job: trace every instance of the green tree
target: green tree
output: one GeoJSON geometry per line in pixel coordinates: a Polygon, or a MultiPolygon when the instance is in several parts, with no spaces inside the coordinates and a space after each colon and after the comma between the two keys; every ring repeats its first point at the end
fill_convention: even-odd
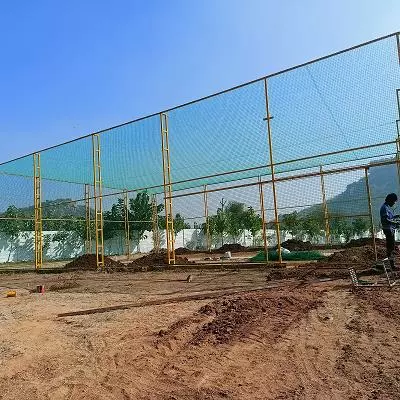
{"type": "Polygon", "coordinates": [[[301,225],[303,231],[307,236],[310,240],[312,240],[321,235],[324,228],[324,220],[322,212],[318,210],[311,213],[303,217],[301,225]]]}
{"type": "Polygon", "coordinates": [[[303,227],[301,217],[300,217],[298,212],[295,211],[289,214],[285,214],[280,217],[281,224],[280,225],[282,230],[286,231],[288,233],[293,237],[297,237],[297,236],[301,235],[303,227]]]}
{"type": "Polygon", "coordinates": [[[256,242],[256,237],[258,233],[262,228],[262,219],[260,215],[258,215],[252,207],[248,207],[248,208],[245,213],[244,218],[244,226],[246,230],[250,231],[252,238],[253,242],[253,246],[255,246],[256,242]]]}
{"type": "MultiPolygon", "coordinates": [[[[74,237],[82,240],[86,240],[86,221],[84,218],[80,217],[76,217],[74,218],[70,216],[67,216],[65,220],[63,222],[62,220],[63,224],[60,230],[58,231],[64,232],[68,232],[72,233],[74,237]]],[[[94,224],[95,223],[91,222],[91,232],[95,231],[94,230],[94,224]]]]}
{"type": "Polygon", "coordinates": [[[216,234],[218,234],[221,240],[221,243],[223,246],[224,242],[224,235],[226,230],[227,222],[227,218],[226,213],[222,208],[218,208],[215,217],[214,223],[215,229],[216,234]]]}
{"type": "Polygon", "coordinates": [[[242,235],[245,228],[245,222],[247,211],[245,204],[233,201],[228,203],[225,210],[227,226],[226,231],[233,239],[237,243],[242,235]]]}
{"type": "Polygon", "coordinates": [[[2,218],[9,218],[0,220],[0,231],[4,233],[9,236],[9,252],[7,262],[9,262],[12,252],[16,247],[18,245],[17,240],[20,233],[26,229],[26,221],[19,219],[24,217],[23,215],[17,207],[11,204],[7,209],[2,215],[2,218]]]}
{"type": "MultiPolygon", "coordinates": [[[[226,227],[226,216],[225,212],[223,212],[221,208],[217,208],[217,214],[213,215],[209,217],[209,230],[212,243],[217,244],[218,242],[218,237],[223,245],[224,239],[224,235],[226,227]]],[[[204,223],[201,228],[203,233],[206,234],[206,228],[204,223]]]]}
{"type": "MultiPolygon", "coordinates": [[[[134,199],[130,199],[130,210],[129,214],[130,226],[130,236],[135,238],[139,247],[140,240],[145,238],[144,231],[151,231],[153,227],[152,222],[152,216],[153,216],[151,199],[147,191],[139,192],[134,199]]],[[[165,229],[165,217],[159,217],[158,218],[159,222],[159,226],[163,229],[165,229]]],[[[160,203],[157,207],[157,213],[160,213],[165,207],[160,203]]]]}
{"type": "MultiPolygon", "coordinates": [[[[214,236],[215,232],[215,220],[214,216],[210,216],[208,219],[208,230],[210,237],[210,245],[212,244],[212,240],[214,236]]],[[[205,239],[205,242],[207,242],[207,226],[206,222],[205,222],[201,224],[201,226],[200,230],[204,239],[205,239]]]]}
{"type": "Polygon", "coordinates": [[[353,233],[359,236],[362,236],[365,232],[370,230],[370,224],[365,220],[367,219],[362,218],[358,217],[360,218],[357,218],[352,221],[353,233]]]}
{"type": "Polygon", "coordinates": [[[354,233],[354,229],[352,225],[349,221],[342,218],[332,218],[330,224],[330,230],[331,234],[336,240],[340,241],[343,236],[346,242],[350,240],[354,233]]]}
{"type": "Polygon", "coordinates": [[[125,214],[124,199],[118,198],[116,203],[113,204],[110,211],[103,212],[103,232],[104,240],[108,240],[114,237],[119,235],[123,232],[125,228],[124,221],[125,214]]]}
{"type": "Polygon", "coordinates": [[[184,229],[190,229],[190,225],[187,223],[185,223],[185,221],[183,217],[178,213],[175,215],[174,222],[174,227],[175,239],[178,234],[178,233],[184,229]]]}

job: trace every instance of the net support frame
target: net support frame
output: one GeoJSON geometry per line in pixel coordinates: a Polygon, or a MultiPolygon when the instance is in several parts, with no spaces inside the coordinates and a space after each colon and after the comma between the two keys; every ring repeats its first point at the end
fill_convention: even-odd
{"type": "Polygon", "coordinates": [[[400,33],[398,33],[400,32],[396,33],[396,37],[397,49],[399,64],[400,67],[400,33]]]}
{"type": "Polygon", "coordinates": [[[204,185],[203,196],[204,213],[205,223],[205,230],[206,246],[206,250],[211,253],[211,243],[210,230],[209,217],[208,200],[207,185],[204,185]]]}
{"type": "Polygon", "coordinates": [[[396,143],[396,162],[398,178],[399,189],[400,191],[400,89],[396,89],[396,100],[397,104],[398,118],[396,121],[396,128],[397,132],[396,143]]]}
{"type": "Polygon", "coordinates": [[[96,251],[96,256],[97,268],[104,270],[105,266],[104,261],[104,248],[103,217],[102,179],[101,162],[101,153],[100,138],[99,134],[93,134],[92,137],[93,159],[94,198],[95,214],[95,229],[96,251]]]}
{"type": "Polygon", "coordinates": [[[33,169],[34,203],[34,229],[35,227],[34,236],[35,264],[35,270],[37,271],[42,268],[43,262],[43,236],[42,213],[42,193],[41,170],[41,160],[40,153],[33,153],[33,169]]]}
{"type": "Polygon", "coordinates": [[[371,227],[371,232],[373,240],[373,245],[375,258],[376,262],[378,260],[377,255],[376,240],[375,236],[376,236],[374,221],[372,209],[372,204],[370,187],[369,180],[369,174],[368,176],[369,168],[367,167],[366,166],[364,170],[365,174],[365,179],[366,187],[368,202],[368,208],[371,227]]]}
{"type": "Polygon", "coordinates": [[[90,197],[90,186],[89,184],[85,184],[84,188],[85,210],[85,222],[86,228],[85,249],[85,254],[91,254],[92,252],[92,245],[91,224],[91,218],[90,197]]]}
{"type": "Polygon", "coordinates": [[[175,264],[175,239],[173,215],[172,191],[171,168],[169,142],[168,113],[160,113],[160,124],[161,138],[162,152],[163,174],[164,201],[165,211],[165,220],[167,252],[168,265],[175,264]]]}
{"type": "Polygon", "coordinates": [[[156,194],[152,194],[151,200],[152,210],[152,224],[153,244],[153,248],[156,253],[159,253],[161,244],[159,226],[158,215],[157,202],[157,198],[156,194]]]}
{"type": "Polygon", "coordinates": [[[124,216],[124,226],[125,248],[125,254],[128,260],[130,259],[131,252],[130,243],[130,231],[129,210],[129,194],[127,190],[124,190],[123,193],[124,216]]]}
{"type": "Polygon", "coordinates": [[[326,196],[325,183],[324,177],[323,168],[324,167],[320,166],[320,179],[321,187],[322,201],[324,217],[325,232],[326,244],[330,244],[330,228],[329,213],[326,196]]]}
{"type": "Polygon", "coordinates": [[[264,253],[265,261],[267,262],[269,261],[268,246],[268,242],[266,228],[267,223],[266,220],[266,216],[264,200],[264,193],[262,180],[260,175],[258,178],[259,184],[259,195],[260,207],[262,223],[262,236],[264,249],[264,253]]]}
{"type": "Polygon", "coordinates": [[[270,113],[269,103],[268,88],[268,82],[266,78],[264,80],[264,88],[265,98],[266,114],[267,128],[268,138],[270,165],[271,171],[272,189],[273,193],[274,213],[274,222],[276,231],[277,239],[277,247],[278,253],[279,263],[282,263],[282,252],[281,245],[280,226],[278,210],[278,205],[276,188],[275,177],[275,172],[273,156],[272,134],[271,121],[272,117],[270,113]]]}

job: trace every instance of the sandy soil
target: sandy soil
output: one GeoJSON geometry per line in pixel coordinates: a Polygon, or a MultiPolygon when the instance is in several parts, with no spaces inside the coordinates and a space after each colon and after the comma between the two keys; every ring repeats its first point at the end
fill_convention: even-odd
{"type": "Polygon", "coordinates": [[[7,288],[17,289],[17,298],[0,297],[0,398],[13,399],[282,399],[400,399],[400,301],[398,289],[365,289],[357,293],[352,292],[346,280],[300,282],[295,280],[267,281],[264,271],[212,271],[195,273],[192,283],[186,282],[187,272],[158,272],[135,274],[120,273],[106,274],[86,272],[51,275],[22,274],[1,276],[1,289],[3,296],[7,288]],[[118,311],[70,317],[56,317],[60,313],[118,304],[134,304],[140,306],[118,311]],[[213,295],[230,290],[243,292],[214,299],[184,301],[186,297],[195,294],[213,295]],[[37,284],[44,284],[47,291],[43,294],[31,293],[37,284]],[[166,299],[182,298],[182,303],[165,303],[166,299]],[[165,302],[159,305],[146,305],[147,300],[165,302]],[[250,292],[246,290],[262,287],[266,289],[250,292]]]}

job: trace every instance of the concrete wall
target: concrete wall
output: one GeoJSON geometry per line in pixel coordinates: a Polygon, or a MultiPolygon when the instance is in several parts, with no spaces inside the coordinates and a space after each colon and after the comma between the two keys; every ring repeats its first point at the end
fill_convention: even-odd
{"type": "MultiPolygon", "coordinates": [[[[71,233],[63,237],[57,232],[53,231],[45,231],[43,239],[43,257],[45,261],[72,259],[84,253],[84,244],[82,240],[71,233]],[[59,236],[59,241],[51,240],[59,236]]],[[[0,232],[0,263],[13,262],[34,261],[34,232],[21,232],[16,238],[12,238],[0,232]]],[[[197,229],[187,229],[176,234],[175,248],[184,247],[192,249],[205,249],[205,238],[201,231],[197,229]]],[[[131,253],[147,253],[153,249],[153,243],[152,232],[146,231],[142,240],[138,243],[132,240],[131,243],[131,253]]],[[[125,254],[124,243],[125,239],[123,233],[120,235],[110,240],[105,241],[105,253],[109,255],[125,254]]],[[[237,242],[241,244],[245,246],[249,246],[253,245],[253,237],[246,230],[237,242]]],[[[274,230],[267,230],[267,234],[269,246],[276,246],[276,235],[274,230]]],[[[212,248],[216,248],[220,247],[222,243],[221,239],[213,238],[212,248]]],[[[166,247],[165,235],[165,231],[161,231],[161,247],[166,247]]],[[[255,239],[254,244],[258,246],[262,246],[262,239],[259,234],[255,239]]],[[[224,243],[232,243],[236,242],[231,238],[224,238],[224,243]]],[[[282,242],[291,238],[291,236],[282,234],[282,242]]],[[[377,233],[377,237],[384,238],[382,231],[377,233]]],[[[317,241],[323,243],[323,236],[317,241]]],[[[400,236],[396,233],[396,240],[400,236]]]]}

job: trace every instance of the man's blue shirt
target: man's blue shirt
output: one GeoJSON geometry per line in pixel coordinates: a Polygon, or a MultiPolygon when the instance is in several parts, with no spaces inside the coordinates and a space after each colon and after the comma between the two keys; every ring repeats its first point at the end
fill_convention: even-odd
{"type": "Polygon", "coordinates": [[[394,217],[394,215],[392,209],[385,203],[381,206],[380,211],[380,215],[382,228],[385,230],[389,230],[393,232],[395,231],[396,225],[393,221],[394,217]]]}

